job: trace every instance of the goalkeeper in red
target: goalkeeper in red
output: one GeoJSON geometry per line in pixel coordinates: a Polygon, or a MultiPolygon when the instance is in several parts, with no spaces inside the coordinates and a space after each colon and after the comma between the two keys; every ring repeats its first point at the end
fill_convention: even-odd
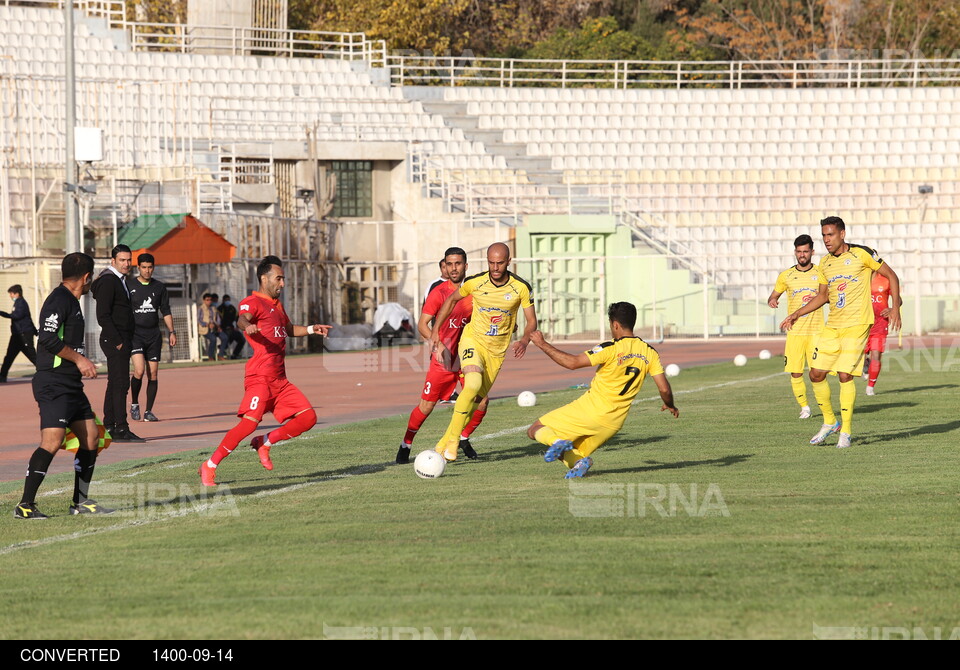
{"type": "Polygon", "coordinates": [[[647,376],[652,375],[663,403],[660,411],[668,411],[677,419],[679,412],[674,403],[672,390],[663,369],[658,352],[633,333],[637,315],[635,306],[625,301],[609,305],[608,312],[613,340],[602,343],[584,353],[572,354],[560,350],[546,342],[539,330],[533,333],[531,341],[556,363],[568,369],[598,366],[588,391],[576,400],[541,417],[528,430],[528,437],[548,446],[543,460],[550,462],[560,459],[568,468],[565,479],[582,478],[593,465],[591,454],[617,433],[623,425],[632,403],[647,376]]]}
{"type": "Polygon", "coordinates": [[[254,292],[240,303],[237,327],[244,332],[254,354],[246,364],[244,384],[245,393],[237,413],[240,418],[239,423],[227,433],[212,456],[200,466],[199,472],[204,486],[215,486],[216,468],[246,437],[253,433],[268,410],[282,425],[268,434],[255,436],[251,443],[265,469],[272,470],[273,466],[270,456],[270,448],[280,442],[298,436],[314,426],[317,418],[312,406],[299,389],[286,378],[285,367],[286,339],[291,336],[299,337],[311,334],[327,334],[330,326],[317,324],[308,326],[293,325],[287,316],[279,297],[285,283],[281,260],[275,256],[266,256],[257,267],[259,290],[254,292]]]}

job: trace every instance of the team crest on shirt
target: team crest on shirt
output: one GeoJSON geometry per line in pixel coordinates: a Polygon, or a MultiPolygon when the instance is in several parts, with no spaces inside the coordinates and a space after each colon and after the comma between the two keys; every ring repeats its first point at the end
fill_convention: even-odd
{"type": "Polygon", "coordinates": [[[603,348],[601,345],[596,346],[590,350],[590,352],[596,354],[602,352],[603,348]]]}
{"type": "Polygon", "coordinates": [[[504,300],[508,301],[512,299],[513,297],[512,293],[511,293],[507,292],[509,293],[504,294],[504,300]]]}
{"type": "Polygon", "coordinates": [[[239,311],[241,312],[246,311],[250,311],[250,306],[247,304],[241,304],[240,307],[239,311]]]}

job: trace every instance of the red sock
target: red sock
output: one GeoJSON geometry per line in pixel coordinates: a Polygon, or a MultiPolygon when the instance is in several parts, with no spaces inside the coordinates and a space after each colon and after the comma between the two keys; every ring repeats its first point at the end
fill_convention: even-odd
{"type": "Polygon", "coordinates": [[[469,438],[470,436],[481,423],[487,411],[476,410],[461,434],[461,437],[465,438],[469,438]]]}
{"type": "Polygon", "coordinates": [[[271,446],[283,441],[297,436],[312,428],[317,423],[317,417],[314,409],[309,409],[295,416],[286,423],[268,434],[267,439],[271,446]]]}
{"type": "Polygon", "coordinates": [[[868,386],[873,387],[875,384],[879,375],[881,368],[881,360],[871,360],[870,363],[868,373],[868,386]]]}
{"type": "Polygon", "coordinates": [[[243,418],[237,425],[226,434],[210,459],[214,465],[217,465],[236,448],[240,442],[256,430],[259,422],[243,418]]]}
{"type": "Polygon", "coordinates": [[[403,439],[404,444],[411,445],[418,431],[426,419],[428,417],[417,406],[411,412],[406,432],[403,439]]]}

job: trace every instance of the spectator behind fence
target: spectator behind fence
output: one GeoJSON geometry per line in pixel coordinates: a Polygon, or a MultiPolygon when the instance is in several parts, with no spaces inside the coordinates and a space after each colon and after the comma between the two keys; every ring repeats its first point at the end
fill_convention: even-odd
{"type": "Polygon", "coordinates": [[[233,351],[230,356],[231,359],[239,359],[246,342],[243,334],[236,326],[238,318],[237,308],[232,305],[230,296],[225,294],[222,303],[217,306],[217,311],[220,317],[220,323],[221,331],[227,336],[227,347],[230,343],[234,343],[233,351]]]}
{"type": "Polygon", "coordinates": [[[220,316],[214,304],[214,294],[205,293],[202,298],[202,303],[197,310],[198,333],[207,340],[207,356],[209,360],[222,360],[226,359],[227,336],[220,328],[220,316]],[[219,351],[217,345],[220,340],[219,351]]]}

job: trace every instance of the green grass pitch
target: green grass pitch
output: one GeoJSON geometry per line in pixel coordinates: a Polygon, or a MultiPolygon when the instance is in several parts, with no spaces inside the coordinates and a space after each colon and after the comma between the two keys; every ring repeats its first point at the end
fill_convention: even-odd
{"type": "MultiPolygon", "coordinates": [[[[218,469],[219,491],[202,491],[196,469],[207,450],[99,467],[91,495],[121,511],[100,519],[68,516],[73,477],[56,475],[45,482],[37,505],[55,518],[40,523],[11,518],[23,482],[0,483],[0,626],[7,638],[148,638],[171,639],[376,637],[529,638],[797,638],[867,636],[889,628],[949,636],[960,624],[960,578],[958,473],[960,469],[960,351],[944,349],[887,353],[877,397],[867,397],[859,380],[853,448],[837,451],[835,437],[817,448],[808,444],[821,418],[801,422],[779,359],[685,369],[673,382],[681,418],[661,413],[654,383],[647,381],[622,432],[596,453],[594,468],[583,481],[566,482],[561,464],[542,462],[543,447],[527,439],[525,426],[583,391],[542,393],[535,408],[521,409],[513,399],[496,400],[473,440],[482,460],[452,463],[438,481],[420,481],[409,466],[391,465],[407,416],[321,429],[273,450],[275,471],[265,472],[249,449],[241,448],[218,469]]],[[[440,406],[421,431],[413,451],[431,447],[444,429],[450,410],[440,406]]],[[[839,399],[836,378],[831,378],[835,408],[839,399]]]]}

